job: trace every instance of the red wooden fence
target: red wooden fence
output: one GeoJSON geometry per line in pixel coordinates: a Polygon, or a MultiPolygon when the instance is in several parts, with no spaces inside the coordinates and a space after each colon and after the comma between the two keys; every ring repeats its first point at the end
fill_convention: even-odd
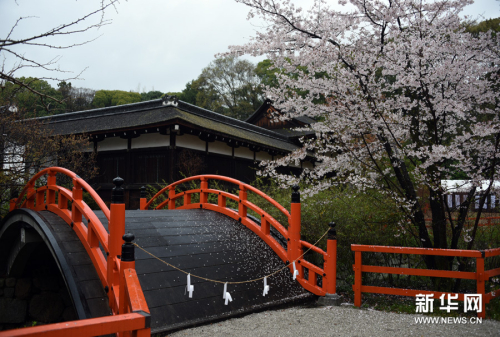
{"type": "MultiPolygon", "coordinates": [[[[434,296],[439,296],[452,293],[384,287],[362,285],[362,272],[422,276],[467,279],[476,280],[477,288],[477,294],[482,294],[482,312],[478,313],[478,317],[485,318],[485,305],[493,298],[500,293],[500,289],[494,292],[485,293],[485,281],[494,276],[500,275],[500,268],[485,271],[484,266],[484,258],[500,255],[500,248],[485,250],[484,251],[472,250],[440,249],[418,248],[364,245],[358,245],[354,244],[350,247],[355,253],[355,263],[353,267],[355,275],[355,283],[353,286],[355,296],[354,305],[359,307],[361,304],[362,293],[373,293],[406,296],[415,296],[418,294],[434,294],[434,296]],[[476,259],[476,272],[422,269],[362,265],[362,253],[364,252],[423,255],[467,257],[476,259]]],[[[464,294],[458,294],[458,300],[464,301],[464,294]]]]}

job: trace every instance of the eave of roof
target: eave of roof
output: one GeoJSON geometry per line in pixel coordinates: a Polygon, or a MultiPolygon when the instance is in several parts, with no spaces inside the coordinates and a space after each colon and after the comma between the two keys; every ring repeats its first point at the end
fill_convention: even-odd
{"type": "Polygon", "coordinates": [[[314,119],[307,116],[301,116],[297,117],[292,118],[297,121],[301,122],[305,124],[312,124],[316,122],[314,119]]]}
{"type": "Polygon", "coordinates": [[[303,136],[306,137],[311,137],[315,135],[315,132],[311,130],[301,131],[286,129],[273,129],[273,131],[280,134],[285,136],[289,139],[295,139],[303,136]]]}
{"type": "Polygon", "coordinates": [[[38,118],[42,120],[47,120],[49,128],[55,133],[60,135],[90,133],[101,133],[106,131],[144,127],[150,125],[156,125],[177,119],[217,132],[242,139],[251,142],[288,151],[292,151],[298,147],[286,136],[267,129],[232,118],[180,101],[177,107],[162,105],[162,99],[113,107],[68,113],[46,117],[38,118]]]}
{"type": "MultiPolygon", "coordinates": [[[[263,113],[267,113],[267,111],[271,106],[272,108],[272,103],[271,101],[267,99],[256,111],[245,120],[245,122],[253,124],[259,119],[263,113]]],[[[299,125],[304,124],[308,125],[316,122],[315,120],[307,116],[300,116],[298,117],[294,117],[290,120],[297,122],[299,122],[299,125]]],[[[280,109],[276,111],[280,112],[280,109]]]]}
{"type": "Polygon", "coordinates": [[[272,104],[272,102],[268,99],[266,99],[262,105],[251,115],[245,120],[245,122],[253,124],[260,116],[263,111],[266,112],[272,104]]]}

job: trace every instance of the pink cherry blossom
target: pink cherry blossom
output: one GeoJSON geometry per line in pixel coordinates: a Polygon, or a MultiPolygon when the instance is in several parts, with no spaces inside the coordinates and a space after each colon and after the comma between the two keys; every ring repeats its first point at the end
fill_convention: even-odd
{"type": "Polygon", "coordinates": [[[266,162],[263,172],[287,185],[295,183],[297,179],[278,174],[275,168],[313,156],[318,160],[313,169],[304,171],[299,178],[312,186],[304,192],[309,195],[338,184],[348,184],[358,189],[375,188],[383,191],[399,205],[413,225],[410,229],[421,240],[423,247],[456,248],[462,229],[460,223],[453,223],[453,238],[446,238],[446,219],[448,214],[442,199],[445,193],[440,182],[458,172],[467,175],[476,187],[482,182],[498,180],[500,128],[497,89],[499,85],[499,38],[484,32],[475,37],[464,30],[462,19],[457,15],[471,0],[440,0],[436,1],[414,0],[348,0],[353,7],[340,11],[329,6],[329,2],[320,0],[308,11],[297,8],[290,0],[235,0],[250,7],[249,17],[259,17],[267,22],[267,27],[256,33],[251,42],[241,46],[230,46],[230,54],[264,55],[284,71],[278,74],[279,87],[266,87],[266,94],[287,118],[309,116],[319,121],[310,126],[316,137],[303,140],[302,148],[279,160],[266,162]],[[434,232],[432,241],[425,226],[423,208],[425,201],[430,203],[434,232]],[[428,201],[419,199],[416,194],[419,189],[427,189],[431,195],[428,201]],[[318,99],[323,99],[324,104],[318,104],[318,99]]]}

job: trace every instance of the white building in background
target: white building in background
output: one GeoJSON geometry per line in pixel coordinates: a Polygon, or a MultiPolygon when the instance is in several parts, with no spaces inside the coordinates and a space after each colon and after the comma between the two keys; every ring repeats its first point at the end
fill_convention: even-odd
{"type": "MultiPolygon", "coordinates": [[[[441,185],[445,192],[445,201],[449,208],[456,208],[463,202],[464,202],[469,192],[474,187],[470,180],[442,180],[441,185]]],[[[500,192],[500,181],[494,181],[489,194],[485,203],[483,206],[483,211],[492,212],[498,212],[499,206],[499,200],[498,195],[500,192]]],[[[473,210],[479,210],[480,199],[481,195],[486,191],[491,181],[483,181],[481,186],[477,186],[473,210]]]]}

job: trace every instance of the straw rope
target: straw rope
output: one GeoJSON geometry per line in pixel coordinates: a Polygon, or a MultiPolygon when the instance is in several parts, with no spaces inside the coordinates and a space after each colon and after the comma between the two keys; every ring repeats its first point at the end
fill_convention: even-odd
{"type": "Polygon", "coordinates": [[[317,245],[320,240],[327,234],[329,230],[327,230],[315,243],[304,252],[295,260],[286,265],[280,269],[272,273],[262,277],[250,280],[242,281],[224,282],[226,281],[215,280],[192,274],[177,267],[165,261],[144,249],[137,244],[133,243],[135,246],[154,258],[171,267],[187,275],[189,274],[193,277],[207,281],[217,283],[226,284],[241,284],[253,282],[260,281],[267,277],[268,278],[276,274],[282,270],[287,268],[295,262],[301,258],[308,252],[312,249],[312,247],[317,245]]]}

